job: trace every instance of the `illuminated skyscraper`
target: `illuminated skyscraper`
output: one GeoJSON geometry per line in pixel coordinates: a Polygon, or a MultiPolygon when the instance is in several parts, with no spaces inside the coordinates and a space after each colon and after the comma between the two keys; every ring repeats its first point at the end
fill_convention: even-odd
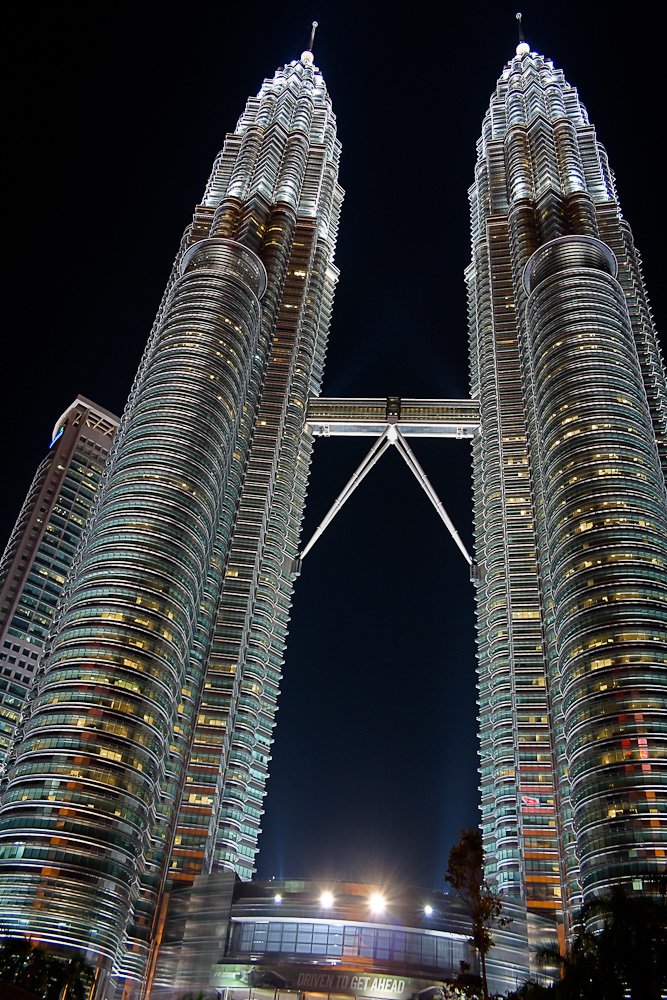
{"type": "Polygon", "coordinates": [[[483,124],[471,196],[472,262],[467,270],[472,392],[480,401],[481,432],[474,443],[476,554],[482,574],[477,588],[483,830],[490,874],[503,893],[526,897],[531,910],[571,915],[585,898],[618,882],[637,888],[667,864],[665,669],[667,661],[667,513],[664,472],[667,449],[667,394],[664,369],[630,228],[622,217],[608,160],[577,94],[559,70],[523,42],[501,76],[483,124]]]}
{"type": "Polygon", "coordinates": [[[3,760],[33,678],[65,579],[69,570],[118,425],[118,418],[85,398],[79,396],[56,422],[48,451],[36,473],[0,563],[0,766],[3,760]]]}
{"type": "Polygon", "coordinates": [[[29,933],[34,940],[81,948],[102,967],[141,983],[149,973],[170,887],[212,870],[230,869],[249,879],[254,863],[292,587],[291,567],[296,553],[312,444],[304,419],[307,398],[319,390],[337,271],[333,259],[342,192],[337,182],[339,147],[329,96],[309,50],[265,81],[226,140],[184,237],[125,412],[55,629],[8,777],[0,817],[0,906],[8,933],[29,933]]]}

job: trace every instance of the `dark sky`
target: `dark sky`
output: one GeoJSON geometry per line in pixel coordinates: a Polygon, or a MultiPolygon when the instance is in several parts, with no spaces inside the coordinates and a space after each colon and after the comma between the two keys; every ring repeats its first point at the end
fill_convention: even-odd
{"type": "MultiPolygon", "coordinates": [[[[12,169],[4,190],[7,212],[6,326],[1,405],[5,428],[1,535],[6,539],[57,416],[79,392],[120,414],[184,227],[201,196],[214,156],[261,80],[304,49],[312,19],[321,22],[314,52],[333,98],[343,150],[340,180],[346,191],[337,256],[342,275],[336,298],[324,390],[326,395],[464,397],[468,394],[464,269],[470,256],[467,202],[481,122],[497,77],[516,46],[515,4],[494,2],[461,4],[340,2],[242,3],[30,4],[28,19],[12,24],[11,99],[5,125],[12,169]]],[[[259,860],[260,877],[329,874],[370,880],[382,876],[440,888],[449,850],[461,828],[477,822],[473,596],[466,563],[394,450],[386,455],[308,556],[297,585],[259,860]]],[[[524,29],[531,46],[554,60],[580,91],[617,174],[620,198],[646,262],[645,271],[658,322],[664,314],[664,277],[657,246],[664,222],[664,169],[655,127],[664,120],[662,53],[652,7],[642,0],[630,10],[606,3],[524,3],[524,29]]],[[[471,544],[470,445],[457,441],[414,442],[413,447],[466,543],[471,544]]],[[[309,536],[372,442],[335,439],[317,444],[304,539],[309,536]]]]}

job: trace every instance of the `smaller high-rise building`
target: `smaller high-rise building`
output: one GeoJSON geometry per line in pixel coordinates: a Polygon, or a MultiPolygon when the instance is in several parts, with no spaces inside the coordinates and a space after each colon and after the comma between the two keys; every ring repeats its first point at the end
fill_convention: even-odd
{"type": "Polygon", "coordinates": [[[38,468],[0,562],[0,766],[3,761],[32,681],[48,630],[94,495],[101,477],[119,421],[117,416],[79,395],[55,423],[48,451],[38,468]]]}

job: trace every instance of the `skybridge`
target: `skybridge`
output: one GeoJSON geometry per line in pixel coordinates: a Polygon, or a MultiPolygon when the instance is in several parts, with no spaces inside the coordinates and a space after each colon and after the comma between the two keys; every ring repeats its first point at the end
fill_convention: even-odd
{"type": "Polygon", "coordinates": [[[479,580],[479,572],[436,492],[407,442],[406,437],[472,439],[479,430],[480,420],[478,400],[404,399],[400,397],[372,398],[333,398],[311,397],[308,402],[306,424],[314,437],[351,436],[368,436],[376,439],[370,450],[335,501],[307,544],[287,569],[294,575],[300,574],[301,562],[357,487],[390,446],[395,446],[433,505],[470,567],[471,581],[479,580]]]}
{"type": "Polygon", "coordinates": [[[308,403],[306,422],[314,436],[362,436],[379,437],[389,424],[394,424],[404,437],[439,437],[462,439],[472,439],[478,431],[480,422],[478,400],[416,399],[395,397],[379,398],[333,398],[311,397],[308,403]]]}

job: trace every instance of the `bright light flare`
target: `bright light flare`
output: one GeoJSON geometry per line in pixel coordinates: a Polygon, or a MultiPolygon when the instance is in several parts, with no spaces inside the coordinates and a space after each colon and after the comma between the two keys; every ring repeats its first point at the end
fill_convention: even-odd
{"type": "Polygon", "coordinates": [[[334,902],[334,898],[333,894],[329,891],[323,891],[320,897],[320,905],[324,908],[330,908],[334,902]]]}
{"type": "Polygon", "coordinates": [[[433,912],[433,907],[429,904],[428,904],[424,906],[424,912],[426,916],[432,916],[434,911],[433,912]]]}
{"type": "Polygon", "coordinates": [[[277,892],[274,896],[274,903],[278,904],[282,902],[282,895],[278,893],[277,892]]]}
{"type": "Polygon", "coordinates": [[[379,893],[374,893],[369,900],[369,905],[372,913],[377,914],[383,913],[386,908],[386,899],[379,893]]]}

